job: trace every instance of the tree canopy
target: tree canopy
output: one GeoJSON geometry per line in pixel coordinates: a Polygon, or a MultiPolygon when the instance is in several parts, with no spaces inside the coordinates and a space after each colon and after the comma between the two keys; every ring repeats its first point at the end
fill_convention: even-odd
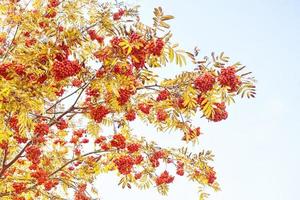
{"type": "MultiPolygon", "coordinates": [[[[213,123],[227,119],[226,106],[234,102],[236,96],[252,98],[255,94],[254,80],[239,62],[231,62],[224,53],[201,57],[197,48],[191,51],[183,50],[180,45],[172,43],[172,35],[168,21],[175,17],[164,13],[161,7],[154,9],[153,25],[142,24],[139,17],[138,6],[130,6],[123,3],[100,3],[96,0],[2,0],[0,4],[0,177],[0,198],[4,200],[57,199],[66,199],[85,200],[98,198],[97,189],[93,184],[98,174],[114,171],[120,178],[119,186],[123,187],[145,189],[155,185],[161,194],[167,194],[169,185],[175,180],[175,176],[185,176],[202,187],[207,186],[217,190],[219,186],[216,180],[216,173],[210,162],[214,159],[211,152],[190,153],[185,146],[177,148],[162,148],[155,143],[133,133],[131,126],[132,121],[136,120],[146,125],[156,127],[158,132],[176,131],[181,133],[183,141],[196,143],[203,130],[193,124],[196,113],[201,113],[202,117],[213,123]],[[163,78],[156,69],[170,70],[169,65],[182,67],[182,72],[172,78],[163,78]],[[195,70],[189,71],[183,70],[185,65],[193,65],[195,70]]],[[[207,193],[201,193],[199,198],[204,198],[207,193]]]]}

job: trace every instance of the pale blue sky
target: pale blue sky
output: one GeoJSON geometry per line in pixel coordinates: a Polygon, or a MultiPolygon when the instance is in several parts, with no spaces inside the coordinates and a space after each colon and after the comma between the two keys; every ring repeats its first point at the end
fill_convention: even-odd
{"type": "MultiPolygon", "coordinates": [[[[223,51],[235,61],[240,61],[244,64],[253,72],[257,79],[258,94],[255,100],[238,100],[236,104],[231,106],[228,120],[221,123],[207,123],[201,120],[196,122],[206,134],[200,138],[200,144],[196,149],[211,149],[216,155],[214,165],[218,174],[218,180],[223,190],[217,193],[212,192],[209,199],[216,200],[295,200],[300,199],[299,189],[300,169],[300,107],[298,102],[300,98],[300,67],[299,63],[300,53],[300,0],[185,0],[162,1],[154,0],[131,0],[141,5],[142,21],[151,22],[153,7],[162,6],[166,13],[175,15],[176,19],[171,23],[175,41],[179,42],[185,49],[192,49],[196,45],[200,47],[202,55],[208,55],[212,51],[219,52],[223,51]]],[[[197,199],[197,186],[179,177],[172,186],[168,197],[162,197],[153,189],[141,192],[134,189],[130,190],[123,190],[117,186],[117,178],[111,174],[99,177],[98,186],[103,200],[116,199],[171,200],[183,199],[190,200],[197,199]]],[[[177,141],[181,136],[177,134],[158,134],[152,129],[148,129],[146,133],[149,138],[156,140],[161,144],[174,146],[181,145],[177,141]]],[[[167,68],[169,74],[176,73],[171,68],[167,68]]],[[[145,129],[136,130],[138,132],[145,129]]]]}

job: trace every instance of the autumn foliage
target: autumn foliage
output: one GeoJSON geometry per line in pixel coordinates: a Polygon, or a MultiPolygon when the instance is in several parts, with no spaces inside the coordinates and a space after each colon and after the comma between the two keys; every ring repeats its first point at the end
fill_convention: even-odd
{"type": "Polygon", "coordinates": [[[184,142],[197,144],[197,140],[203,131],[192,122],[200,117],[205,118],[212,123],[227,119],[228,115],[226,108],[238,96],[254,97],[255,93],[254,79],[244,72],[244,67],[239,63],[231,63],[223,53],[199,58],[199,51],[190,52],[180,49],[179,45],[172,43],[172,36],[168,22],[173,16],[164,14],[160,7],[154,9],[154,25],[143,24],[139,19],[138,7],[130,7],[122,3],[100,3],[96,0],[2,0],[0,4],[1,25],[0,34],[0,199],[26,200],[43,199],[64,199],[87,200],[99,197],[93,183],[98,175],[102,173],[115,172],[120,178],[119,186],[123,187],[144,189],[153,186],[162,194],[166,194],[170,185],[176,181],[176,176],[184,176],[202,186],[208,186],[218,191],[219,186],[216,180],[216,173],[210,163],[213,158],[211,152],[190,153],[184,145],[181,149],[163,148],[139,135],[135,135],[130,127],[133,121],[156,127],[159,132],[174,131],[181,135],[184,142]],[[172,78],[166,78],[159,76],[157,69],[168,70],[170,65],[193,66],[194,70],[185,71],[184,66],[181,73],[172,78]]]}

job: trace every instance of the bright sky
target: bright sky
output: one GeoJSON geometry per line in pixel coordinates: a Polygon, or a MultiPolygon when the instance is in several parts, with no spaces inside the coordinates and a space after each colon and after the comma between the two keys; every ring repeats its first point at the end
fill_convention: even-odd
{"type": "MultiPolygon", "coordinates": [[[[200,139],[200,143],[195,149],[200,150],[204,149],[213,151],[216,156],[214,164],[222,190],[216,193],[211,192],[210,200],[293,200],[300,199],[299,188],[300,170],[300,127],[299,118],[300,107],[298,101],[300,97],[300,66],[298,62],[300,55],[300,0],[192,0],[188,1],[176,0],[171,1],[165,0],[131,0],[141,5],[142,21],[151,23],[153,7],[162,6],[167,14],[173,14],[176,18],[172,24],[172,30],[174,34],[174,40],[186,49],[192,50],[194,46],[200,47],[202,56],[209,55],[211,51],[219,52],[223,51],[235,61],[240,61],[244,64],[253,72],[257,79],[258,93],[257,98],[253,100],[238,100],[236,104],[230,107],[228,120],[220,123],[208,123],[200,119],[195,121],[205,133],[200,139]]],[[[197,186],[181,177],[176,179],[175,183],[171,185],[169,196],[163,197],[158,194],[155,189],[143,191],[123,189],[117,186],[118,179],[114,174],[100,176],[97,184],[102,200],[119,199],[168,200],[184,199],[189,200],[197,199],[197,186]]],[[[152,129],[136,124],[135,132],[144,134],[163,145],[170,146],[182,145],[179,141],[181,135],[169,133],[165,134],[157,133],[152,129]]],[[[168,75],[177,72],[171,68],[166,68],[168,75]]]]}

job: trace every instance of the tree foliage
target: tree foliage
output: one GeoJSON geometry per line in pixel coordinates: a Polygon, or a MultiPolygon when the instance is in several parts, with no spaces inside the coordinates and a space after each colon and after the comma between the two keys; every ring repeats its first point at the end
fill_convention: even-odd
{"type": "MultiPolygon", "coordinates": [[[[160,7],[154,9],[153,25],[143,24],[140,20],[137,7],[131,7],[122,3],[100,3],[96,0],[2,0],[0,4],[0,182],[0,198],[17,200],[42,199],[68,199],[85,200],[99,197],[93,183],[98,174],[114,171],[120,176],[119,184],[122,188],[135,186],[140,189],[145,189],[154,185],[162,195],[167,194],[168,188],[175,178],[175,174],[167,169],[174,167],[178,176],[185,176],[201,186],[208,186],[218,191],[217,175],[209,162],[213,160],[211,152],[190,153],[186,148],[162,148],[138,135],[134,135],[130,126],[132,121],[138,120],[163,132],[172,130],[182,132],[182,141],[195,142],[202,131],[199,127],[195,127],[192,120],[197,112],[209,121],[216,122],[226,119],[228,115],[226,108],[237,95],[250,98],[255,96],[254,80],[240,63],[231,63],[224,53],[199,58],[199,51],[187,52],[172,42],[172,36],[168,22],[173,16],[165,14],[160,7]],[[168,71],[167,65],[195,65],[194,71],[184,71],[171,79],[163,78],[156,73],[158,67],[168,71]],[[160,170],[162,165],[166,165],[166,170],[160,170]]],[[[199,198],[205,198],[206,194],[202,193],[199,198]]]]}

